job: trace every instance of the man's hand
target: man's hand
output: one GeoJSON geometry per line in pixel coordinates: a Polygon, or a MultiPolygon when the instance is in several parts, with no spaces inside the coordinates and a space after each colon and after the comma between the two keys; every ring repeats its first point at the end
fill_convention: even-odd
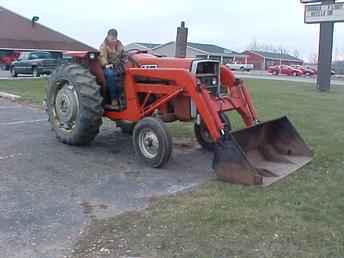
{"type": "Polygon", "coordinates": [[[105,68],[110,69],[108,68],[113,68],[113,64],[107,64],[106,66],[105,64],[105,68]]]}

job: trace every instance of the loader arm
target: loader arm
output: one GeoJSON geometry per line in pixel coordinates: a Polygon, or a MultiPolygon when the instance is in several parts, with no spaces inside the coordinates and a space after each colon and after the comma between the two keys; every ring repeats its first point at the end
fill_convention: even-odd
{"type": "MultiPolygon", "coordinates": [[[[227,89],[228,95],[223,97],[224,102],[229,102],[240,115],[244,122],[247,127],[253,126],[256,123],[257,119],[256,111],[253,104],[251,97],[247,88],[242,80],[235,78],[231,70],[224,65],[221,65],[221,83],[223,87],[227,89]]],[[[228,107],[224,107],[222,111],[227,112],[232,110],[228,107]]]]}
{"type": "MultiPolygon", "coordinates": [[[[170,100],[168,96],[177,92],[179,94],[183,94],[190,97],[195,104],[198,112],[206,125],[214,141],[217,141],[220,137],[224,126],[219,116],[215,105],[212,105],[209,94],[204,88],[197,86],[194,74],[184,69],[172,69],[168,68],[154,69],[128,68],[127,75],[132,78],[139,76],[151,78],[158,78],[162,80],[173,81],[175,85],[145,85],[135,84],[135,92],[152,91],[160,93],[165,93],[166,98],[158,104],[161,105],[170,100]]],[[[151,112],[154,112],[152,108],[151,112]]]]}

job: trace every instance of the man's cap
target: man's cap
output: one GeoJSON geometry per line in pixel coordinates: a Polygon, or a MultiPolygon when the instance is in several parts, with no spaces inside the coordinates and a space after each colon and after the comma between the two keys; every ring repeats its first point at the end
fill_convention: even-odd
{"type": "Polygon", "coordinates": [[[117,37],[118,35],[118,33],[116,29],[110,29],[108,32],[108,36],[110,36],[117,37]]]}

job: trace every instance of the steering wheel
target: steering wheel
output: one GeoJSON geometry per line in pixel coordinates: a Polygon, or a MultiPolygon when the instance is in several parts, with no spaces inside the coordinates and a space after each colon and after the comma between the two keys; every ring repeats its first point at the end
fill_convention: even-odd
{"type": "Polygon", "coordinates": [[[138,49],[131,49],[126,51],[128,58],[129,62],[130,61],[138,67],[140,67],[140,65],[133,57],[133,55],[143,53],[148,53],[148,51],[146,51],[138,49]]]}
{"type": "Polygon", "coordinates": [[[129,56],[136,54],[144,53],[148,53],[149,52],[145,50],[135,49],[131,49],[126,51],[129,56]]]}

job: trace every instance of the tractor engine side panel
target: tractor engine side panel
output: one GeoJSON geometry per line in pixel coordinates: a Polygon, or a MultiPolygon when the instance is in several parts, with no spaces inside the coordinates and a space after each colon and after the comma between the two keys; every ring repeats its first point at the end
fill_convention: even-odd
{"type": "Polygon", "coordinates": [[[181,121],[189,121],[192,119],[191,110],[191,98],[187,96],[179,95],[181,96],[176,97],[173,104],[174,104],[174,111],[177,119],[181,121]]]}

